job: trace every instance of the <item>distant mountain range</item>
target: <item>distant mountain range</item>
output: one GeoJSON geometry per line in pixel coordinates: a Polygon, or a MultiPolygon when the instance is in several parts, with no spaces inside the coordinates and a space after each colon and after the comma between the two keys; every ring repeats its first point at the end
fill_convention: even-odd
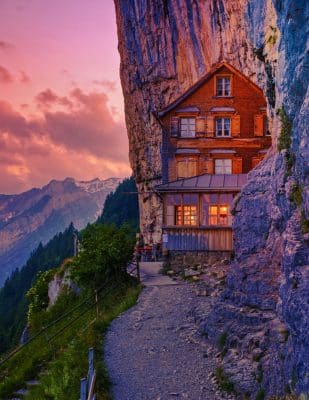
{"type": "Polygon", "coordinates": [[[13,270],[24,265],[32,251],[41,243],[45,244],[56,234],[62,231],[72,222],[77,229],[81,229],[89,223],[96,220],[102,211],[105,199],[108,194],[116,189],[121,179],[117,178],[112,178],[105,180],[95,179],[91,181],[76,181],[70,177],[62,181],[53,180],[41,189],[35,188],[23,193],[15,195],[0,195],[0,287],[13,270]]]}

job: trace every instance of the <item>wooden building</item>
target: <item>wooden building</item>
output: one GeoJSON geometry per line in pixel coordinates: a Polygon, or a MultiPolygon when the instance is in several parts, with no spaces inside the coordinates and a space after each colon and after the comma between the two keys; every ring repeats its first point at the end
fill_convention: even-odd
{"type": "Polygon", "coordinates": [[[212,71],[194,85],[175,101],[157,114],[163,128],[162,149],[162,185],[157,186],[156,190],[163,198],[164,215],[163,224],[163,240],[165,247],[172,251],[186,250],[199,251],[229,251],[233,249],[231,208],[234,198],[246,181],[246,174],[260,162],[271,145],[271,137],[267,127],[266,103],[262,90],[241,73],[227,63],[222,63],[215,66],[212,71]]]}

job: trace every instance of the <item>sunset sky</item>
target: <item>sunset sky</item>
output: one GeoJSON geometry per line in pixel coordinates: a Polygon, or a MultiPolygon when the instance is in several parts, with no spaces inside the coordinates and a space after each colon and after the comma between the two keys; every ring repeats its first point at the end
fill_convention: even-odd
{"type": "Polygon", "coordinates": [[[69,176],[81,180],[87,180],[95,178],[122,177],[130,175],[130,168],[128,162],[128,147],[124,121],[123,102],[119,78],[119,58],[118,54],[114,5],[112,0],[1,0],[0,29],[0,193],[16,193],[46,184],[50,179],[62,179],[69,176]]]}

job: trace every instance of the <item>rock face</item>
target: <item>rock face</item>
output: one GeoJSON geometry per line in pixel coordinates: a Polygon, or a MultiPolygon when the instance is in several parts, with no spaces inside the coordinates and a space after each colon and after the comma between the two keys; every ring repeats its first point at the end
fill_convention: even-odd
{"type": "Polygon", "coordinates": [[[161,200],[152,192],[153,186],[161,182],[161,157],[160,152],[162,129],[152,113],[161,109],[175,99],[206,73],[213,64],[224,60],[241,71],[263,89],[268,102],[268,115],[274,144],[265,159],[249,176],[249,181],[235,205],[235,246],[236,260],[228,279],[228,287],[216,311],[208,317],[213,323],[210,336],[214,341],[224,325],[228,326],[235,340],[229,343],[233,350],[225,356],[234,367],[234,381],[240,380],[237,388],[255,398],[256,394],[281,395],[286,391],[309,392],[309,312],[308,219],[309,214],[308,163],[309,154],[308,143],[308,50],[306,53],[309,3],[305,1],[280,0],[239,1],[203,0],[115,0],[121,61],[120,71],[125,101],[126,120],[130,145],[130,158],[140,194],[141,229],[148,243],[159,239],[162,214],[161,200]],[[253,351],[262,353],[253,358],[243,356],[253,351]],[[245,317],[255,310],[257,314],[255,319],[245,317]],[[258,343],[256,349],[251,343],[258,343]],[[251,368],[243,366],[251,364],[251,368]]]}
{"type": "Polygon", "coordinates": [[[52,181],[41,189],[35,189],[16,195],[0,195],[0,287],[8,275],[16,268],[21,267],[27,260],[31,252],[38,246],[40,241],[44,244],[57,233],[63,231],[72,221],[77,229],[83,228],[87,223],[92,222],[100,215],[107,194],[114,190],[121,180],[117,178],[111,178],[104,181],[97,179],[87,182],[76,182],[73,178],[68,178],[63,181],[52,181]]]}

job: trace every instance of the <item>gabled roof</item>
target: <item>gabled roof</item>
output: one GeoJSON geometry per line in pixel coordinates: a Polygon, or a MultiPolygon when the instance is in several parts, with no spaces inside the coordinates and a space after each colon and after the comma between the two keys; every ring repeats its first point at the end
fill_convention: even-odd
{"type": "Polygon", "coordinates": [[[155,190],[159,192],[204,192],[214,192],[218,191],[231,192],[240,191],[242,187],[246,184],[247,180],[247,174],[204,174],[198,176],[182,179],[164,184],[156,186],[155,190]]]}
{"type": "Polygon", "coordinates": [[[174,101],[170,104],[161,110],[157,112],[157,117],[162,117],[175,108],[183,101],[192,94],[212,77],[220,68],[224,67],[228,68],[231,72],[235,74],[244,80],[249,84],[253,86],[258,92],[263,93],[262,89],[260,88],[253,82],[239,71],[235,68],[226,62],[220,62],[222,63],[215,64],[211,70],[193,85],[179,97],[174,101]]]}

